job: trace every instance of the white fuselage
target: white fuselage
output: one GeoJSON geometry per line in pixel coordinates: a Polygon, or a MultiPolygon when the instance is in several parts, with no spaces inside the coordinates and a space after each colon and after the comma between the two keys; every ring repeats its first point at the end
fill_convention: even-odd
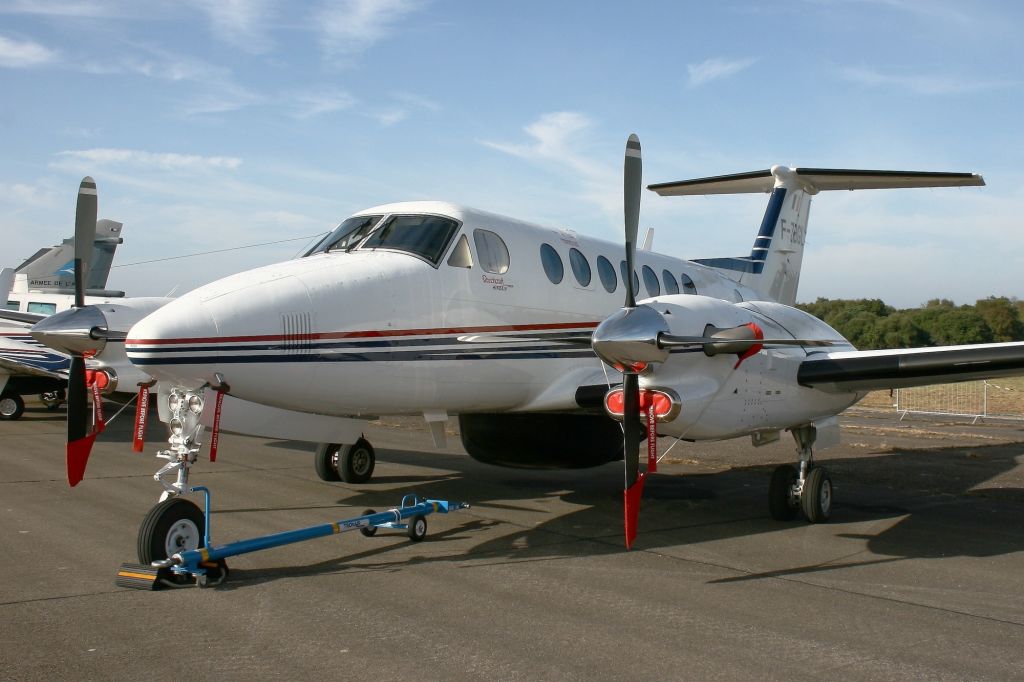
{"type": "MultiPolygon", "coordinates": [[[[125,345],[132,363],[159,379],[193,387],[226,381],[234,397],[283,409],[342,417],[393,414],[577,410],[576,388],[618,381],[618,375],[606,369],[589,348],[545,341],[547,335],[589,331],[624,302],[621,246],[437,201],[379,206],[356,215],[422,215],[447,217],[459,225],[435,264],[406,250],[382,248],[326,252],[241,273],[199,288],[166,305],[134,326],[125,345]],[[493,265],[493,253],[482,253],[478,229],[498,235],[508,250],[507,271],[493,265]],[[561,257],[562,279],[554,283],[542,265],[542,244],[547,244],[561,257]],[[600,255],[614,266],[615,288],[607,291],[597,268],[600,255]],[[587,261],[591,278],[578,277],[571,261],[587,261]],[[459,336],[489,334],[487,341],[461,342],[459,336]],[[517,337],[507,343],[493,341],[501,333],[517,337]]],[[[789,350],[764,350],[735,367],[737,357],[679,353],[644,382],[672,387],[683,396],[683,413],[663,431],[694,438],[721,438],[761,429],[782,428],[837,412],[857,399],[856,394],[828,396],[796,385],[796,369],[808,353],[799,347],[789,350]]],[[[756,320],[768,337],[841,338],[824,323],[786,306],[732,303],[757,297],[753,291],[700,264],[640,250],[636,264],[642,297],[668,311],[673,333],[702,335],[706,324],[727,327],[756,320]],[[676,282],[688,278],[694,285],[668,296],[666,270],[676,282]],[[651,291],[642,270],[646,267],[657,277],[660,292],[651,291]]]]}

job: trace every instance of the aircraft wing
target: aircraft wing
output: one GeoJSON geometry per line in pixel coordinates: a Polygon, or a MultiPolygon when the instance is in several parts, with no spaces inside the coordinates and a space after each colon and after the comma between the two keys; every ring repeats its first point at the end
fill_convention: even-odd
{"type": "Polygon", "coordinates": [[[0,336],[0,372],[12,375],[20,375],[41,376],[62,379],[67,379],[67,373],[70,362],[68,357],[39,345],[12,339],[4,336],[0,336]]]}
{"type": "Polygon", "coordinates": [[[838,393],[843,392],[900,388],[1020,375],[1024,375],[1024,342],[1001,343],[890,350],[825,352],[812,355],[799,366],[798,381],[800,385],[838,393]]]}
{"type": "Polygon", "coordinates": [[[28,325],[32,325],[48,316],[35,313],[27,313],[4,309],[0,309],[0,319],[11,321],[28,325]]]}

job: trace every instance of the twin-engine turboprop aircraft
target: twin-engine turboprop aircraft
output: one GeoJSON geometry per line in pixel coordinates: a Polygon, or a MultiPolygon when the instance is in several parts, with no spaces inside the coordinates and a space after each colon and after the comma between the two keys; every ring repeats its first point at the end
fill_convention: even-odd
{"type": "MultiPolygon", "coordinates": [[[[589,467],[624,458],[626,543],[632,544],[643,477],[638,451],[647,431],[693,441],[751,436],[755,445],[776,439],[784,429],[793,433],[799,453],[798,466],[782,465],[773,475],[769,492],[771,516],[785,520],[801,512],[812,523],[829,518],[832,480],[811,454],[839,436],[836,416],[872,389],[1024,373],[1024,343],[860,352],[826,324],[794,307],[812,196],[823,190],[969,186],[985,184],[974,174],[774,168],[769,170],[649,186],[662,196],[770,191],[768,207],[749,256],[688,261],[635,248],[641,189],[639,141],[633,135],[627,144],[625,167],[626,247],[443,202],[395,203],[359,211],[301,258],[238,274],[198,288],[145,317],[129,331],[125,346],[130,362],[158,381],[160,419],[169,422],[171,447],[159,454],[170,462],[157,474],[166,492],[140,529],[140,547],[167,547],[167,554],[146,550],[140,561],[161,559],[203,536],[196,528],[174,535],[201,516],[181,503],[205,425],[227,430],[319,442],[314,462],[320,478],[358,483],[370,480],[376,457],[362,435],[364,421],[382,415],[423,415],[439,443],[448,416],[457,415],[466,452],[482,462],[515,467],[589,467]]],[[[69,481],[78,483],[88,455],[80,422],[69,443],[69,481]]]]}

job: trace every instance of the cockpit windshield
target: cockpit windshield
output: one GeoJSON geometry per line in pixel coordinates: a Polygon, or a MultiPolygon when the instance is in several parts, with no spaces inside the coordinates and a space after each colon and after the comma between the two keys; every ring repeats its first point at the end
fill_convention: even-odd
{"type": "Polygon", "coordinates": [[[407,252],[422,258],[435,265],[438,264],[447,246],[458,229],[459,225],[455,220],[446,217],[426,215],[396,215],[390,217],[381,227],[376,230],[359,246],[359,250],[382,249],[407,252]]]}
{"type": "Polygon", "coordinates": [[[303,255],[303,257],[325,252],[338,250],[345,251],[350,251],[370,232],[383,216],[379,215],[349,217],[315,246],[303,255]]]}

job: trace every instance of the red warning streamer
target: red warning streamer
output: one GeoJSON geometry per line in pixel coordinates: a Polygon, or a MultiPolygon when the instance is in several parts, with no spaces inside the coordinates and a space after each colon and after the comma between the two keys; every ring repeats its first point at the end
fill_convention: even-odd
{"type": "Polygon", "coordinates": [[[136,452],[143,452],[144,448],[144,437],[148,415],[149,403],[149,385],[141,385],[139,391],[137,400],[132,451],[136,452]]]}
{"type": "Polygon", "coordinates": [[[657,422],[655,405],[652,399],[647,408],[646,412],[648,436],[648,458],[647,473],[653,473],[657,471],[657,440],[656,424],[657,422]]]}
{"type": "Polygon", "coordinates": [[[215,462],[216,460],[219,438],[220,421],[223,401],[225,391],[217,391],[213,424],[210,444],[210,461],[215,462]]]}
{"type": "Polygon", "coordinates": [[[92,393],[94,417],[94,431],[96,434],[101,433],[105,430],[105,422],[101,395],[100,390],[99,383],[94,379],[90,384],[92,393]]]}

